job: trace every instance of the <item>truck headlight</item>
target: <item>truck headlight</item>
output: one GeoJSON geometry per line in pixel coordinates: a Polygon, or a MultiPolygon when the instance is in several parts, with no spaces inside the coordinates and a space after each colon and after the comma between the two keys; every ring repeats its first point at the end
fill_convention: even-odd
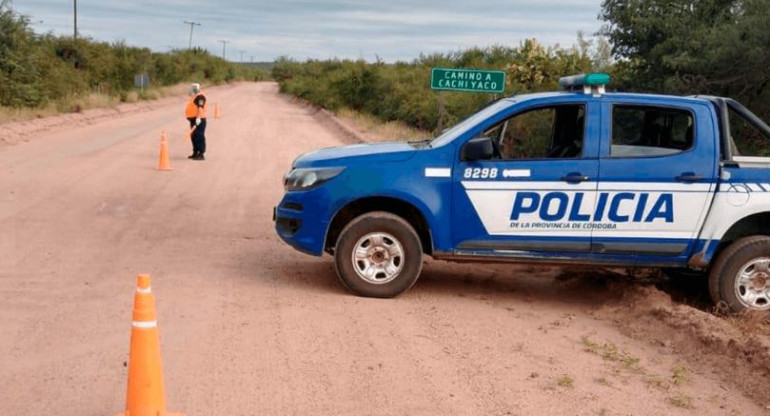
{"type": "Polygon", "coordinates": [[[328,168],[294,168],[284,176],[284,187],[286,191],[299,190],[306,190],[321,184],[339,175],[345,169],[341,167],[330,167],[328,168]]]}

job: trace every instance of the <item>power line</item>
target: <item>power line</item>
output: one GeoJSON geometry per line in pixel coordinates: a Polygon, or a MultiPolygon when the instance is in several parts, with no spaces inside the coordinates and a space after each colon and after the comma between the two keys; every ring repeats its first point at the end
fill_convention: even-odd
{"type": "Polygon", "coordinates": [[[192,40],[193,30],[194,26],[201,26],[201,23],[190,21],[185,20],[184,23],[190,25],[190,29],[188,45],[188,49],[192,49],[192,40]]]}
{"type": "Polygon", "coordinates": [[[219,42],[221,42],[223,47],[222,52],[222,59],[225,60],[226,60],[226,44],[230,42],[226,40],[219,40],[219,42]]]}

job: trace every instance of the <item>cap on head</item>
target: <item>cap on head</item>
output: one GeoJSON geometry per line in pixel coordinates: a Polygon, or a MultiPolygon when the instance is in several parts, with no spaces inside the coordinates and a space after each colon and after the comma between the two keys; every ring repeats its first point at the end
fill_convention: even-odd
{"type": "Polygon", "coordinates": [[[200,84],[196,83],[192,83],[189,92],[191,94],[197,94],[201,92],[200,84]]]}

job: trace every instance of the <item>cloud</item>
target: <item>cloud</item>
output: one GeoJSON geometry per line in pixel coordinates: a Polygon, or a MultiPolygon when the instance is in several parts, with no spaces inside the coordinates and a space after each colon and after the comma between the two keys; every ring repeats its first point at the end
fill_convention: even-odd
{"type": "MultiPolygon", "coordinates": [[[[374,59],[375,55],[387,61],[403,60],[410,61],[422,53],[447,52],[470,47],[498,44],[516,46],[524,39],[534,37],[546,44],[572,45],[579,29],[588,34],[596,32],[600,26],[597,16],[600,10],[600,0],[411,0],[391,0],[386,2],[341,0],[323,2],[304,0],[184,0],[135,0],[130,2],[111,0],[78,0],[79,31],[82,35],[103,41],[125,40],[128,44],[164,51],[172,47],[185,48],[188,42],[189,26],[182,24],[185,19],[203,23],[194,29],[193,43],[217,54],[221,53],[220,39],[228,40],[228,59],[237,60],[242,49],[246,59],[271,60],[278,56],[287,55],[297,59],[324,59],[329,57],[374,59]]],[[[33,25],[37,31],[68,35],[72,33],[72,1],[52,0],[17,0],[13,5],[14,9],[44,23],[33,25]]]]}

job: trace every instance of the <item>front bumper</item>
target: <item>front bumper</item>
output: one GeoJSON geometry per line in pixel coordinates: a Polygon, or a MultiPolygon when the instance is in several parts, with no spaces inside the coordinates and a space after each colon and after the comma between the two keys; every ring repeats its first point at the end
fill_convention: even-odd
{"type": "Polygon", "coordinates": [[[287,192],[281,201],[273,210],[273,217],[276,231],[281,239],[299,251],[316,256],[323,256],[325,240],[329,222],[329,202],[320,188],[308,191],[287,192]]]}

